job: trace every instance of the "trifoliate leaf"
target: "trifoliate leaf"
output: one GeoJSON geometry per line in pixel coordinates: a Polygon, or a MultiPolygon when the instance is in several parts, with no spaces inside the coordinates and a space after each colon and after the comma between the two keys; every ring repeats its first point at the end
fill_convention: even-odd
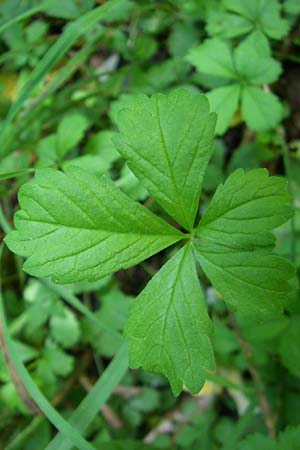
{"type": "Polygon", "coordinates": [[[262,132],[276,127],[282,118],[283,111],[282,106],[277,97],[270,92],[266,92],[256,87],[248,86],[242,89],[242,115],[249,128],[262,132]]]}
{"type": "Polygon", "coordinates": [[[185,90],[181,89],[174,91],[167,95],[156,94],[149,98],[145,96],[138,96],[128,109],[124,109],[119,114],[118,124],[121,134],[114,139],[120,154],[127,160],[129,167],[140,180],[155,199],[165,210],[187,230],[192,230],[198,207],[198,202],[204,174],[212,152],[212,140],[215,124],[215,115],[209,113],[209,105],[207,99],[202,95],[194,95],[185,90]]]}
{"type": "Polygon", "coordinates": [[[260,30],[269,37],[275,39],[280,39],[288,33],[289,27],[288,21],[280,17],[280,6],[278,0],[225,0],[224,4],[227,10],[233,13],[244,20],[244,25],[248,24],[248,30],[245,25],[244,28],[240,29],[240,22],[236,22],[238,26],[234,30],[234,21],[232,20],[232,16],[229,16],[229,23],[227,23],[225,14],[223,29],[227,37],[233,37],[255,30],[260,30]]]}
{"type": "Polygon", "coordinates": [[[38,170],[34,180],[22,186],[19,192],[19,201],[22,209],[16,213],[15,220],[16,231],[12,231],[6,238],[6,242],[11,250],[28,258],[24,265],[24,270],[37,277],[51,277],[56,283],[68,283],[87,279],[93,281],[113,272],[133,265],[181,239],[183,235],[139,204],[132,201],[117,189],[113,182],[105,177],[100,179],[75,167],[70,167],[65,173],[49,169],[38,170]]]}
{"type": "Polygon", "coordinates": [[[217,88],[211,91],[207,96],[210,103],[211,109],[217,113],[217,117],[216,134],[223,134],[230,125],[232,121],[233,116],[236,110],[237,110],[240,92],[240,86],[237,84],[233,84],[233,85],[217,88]]]}
{"type": "Polygon", "coordinates": [[[290,289],[289,280],[293,277],[294,273],[292,266],[287,260],[270,252],[274,244],[274,235],[270,232],[291,217],[290,197],[286,190],[286,181],[278,177],[268,177],[268,172],[264,169],[253,170],[247,173],[240,169],[232,174],[223,185],[219,186],[204,216],[200,222],[196,235],[195,247],[202,268],[214,286],[220,293],[229,307],[247,317],[253,320],[261,321],[275,317],[283,311],[283,303],[290,289]]]}
{"type": "Polygon", "coordinates": [[[281,71],[281,65],[271,57],[270,48],[266,38],[260,32],[256,32],[241,43],[234,50],[226,43],[217,38],[207,40],[200,46],[192,50],[187,58],[200,72],[213,76],[224,77],[225,88],[221,86],[211,90],[208,94],[212,110],[218,113],[217,127],[216,132],[220,134],[224,133],[231,123],[231,119],[240,100],[242,104],[242,115],[249,128],[259,131],[264,131],[274,127],[278,124],[282,116],[282,108],[280,102],[274,94],[265,92],[256,84],[266,84],[277,80],[281,71]]]}
{"type": "Polygon", "coordinates": [[[211,329],[211,323],[207,313],[205,304],[195,268],[190,246],[187,245],[165,264],[161,270],[152,278],[146,287],[134,302],[131,308],[131,314],[126,326],[125,337],[130,341],[130,366],[134,368],[141,367],[151,372],[164,373],[168,378],[175,396],[179,394],[184,383],[192,393],[198,393],[205,380],[205,369],[214,370],[214,358],[210,339],[211,329]]]}

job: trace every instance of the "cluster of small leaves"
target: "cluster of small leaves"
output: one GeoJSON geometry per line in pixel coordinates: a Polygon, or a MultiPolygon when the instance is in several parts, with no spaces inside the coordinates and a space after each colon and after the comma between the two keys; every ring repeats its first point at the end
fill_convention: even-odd
{"type": "MultiPolygon", "coordinates": [[[[25,310],[11,325],[11,330],[21,336],[15,339],[15,345],[22,357],[24,363],[30,362],[34,367],[33,375],[37,384],[42,387],[50,398],[54,395],[61,381],[72,373],[75,365],[75,359],[67,350],[79,343],[81,335],[78,319],[72,311],[63,304],[57,295],[39,281],[31,279],[24,290],[25,310]]],[[[7,370],[5,370],[5,365],[1,363],[1,380],[3,384],[0,390],[1,401],[9,408],[17,408],[20,412],[27,412],[14,389],[12,381],[7,370]]]]}
{"type": "Polygon", "coordinates": [[[207,94],[213,111],[218,112],[217,133],[222,134],[227,130],[233,121],[233,117],[240,107],[241,115],[250,129],[265,131],[276,126],[282,118],[283,113],[282,106],[276,96],[268,90],[264,89],[265,86],[277,80],[281,72],[281,67],[279,62],[272,58],[268,42],[261,32],[253,33],[233,49],[230,44],[217,38],[209,39],[197,48],[191,50],[188,59],[200,72],[210,76],[217,86],[207,94]]]}

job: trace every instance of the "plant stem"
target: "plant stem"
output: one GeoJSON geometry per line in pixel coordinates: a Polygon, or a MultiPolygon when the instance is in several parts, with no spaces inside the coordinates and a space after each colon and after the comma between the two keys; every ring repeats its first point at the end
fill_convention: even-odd
{"type": "Polygon", "coordinates": [[[276,432],[273,414],[268,400],[266,394],[264,386],[259,373],[255,367],[253,359],[253,352],[251,347],[249,343],[245,341],[243,337],[239,326],[234,315],[230,311],[229,313],[230,321],[239,341],[242,350],[245,356],[250,374],[253,380],[256,390],[258,398],[264,418],[265,423],[268,431],[269,436],[276,439],[276,432]]]}

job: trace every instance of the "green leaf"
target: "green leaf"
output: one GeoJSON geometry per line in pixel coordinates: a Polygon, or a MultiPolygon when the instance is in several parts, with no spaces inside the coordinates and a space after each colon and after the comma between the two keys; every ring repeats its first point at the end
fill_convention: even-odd
{"type": "Polygon", "coordinates": [[[293,267],[286,259],[271,253],[274,244],[275,238],[271,231],[289,219],[292,214],[290,203],[290,197],[286,190],[286,181],[277,177],[268,177],[268,172],[264,169],[253,170],[246,173],[240,168],[230,176],[223,185],[219,186],[204,216],[200,222],[197,232],[197,239],[194,244],[202,268],[214,286],[220,293],[229,307],[251,320],[261,321],[275,317],[282,313],[284,300],[290,290],[289,281],[294,275],[293,267]]]}
{"type": "Polygon", "coordinates": [[[59,159],[63,159],[67,152],[77,145],[83,137],[85,132],[89,126],[89,123],[86,117],[79,113],[73,112],[64,116],[58,127],[56,138],[56,149],[57,155],[59,159]]]}
{"type": "Polygon", "coordinates": [[[215,124],[215,115],[209,113],[209,105],[207,99],[202,95],[194,95],[184,89],[174,91],[167,95],[156,94],[149,98],[145,96],[139,96],[132,100],[130,106],[119,113],[118,125],[121,133],[114,141],[121,155],[127,160],[129,168],[137,176],[157,202],[176,220],[187,230],[192,230],[197,210],[203,177],[213,149],[212,141],[215,124]]]}
{"type": "Polygon", "coordinates": [[[198,43],[198,35],[196,27],[192,23],[188,22],[182,22],[176,21],[173,26],[170,34],[168,40],[168,46],[170,54],[175,57],[183,57],[187,54],[190,49],[198,43]]]}
{"type": "Polygon", "coordinates": [[[272,83],[277,80],[281,72],[281,67],[280,63],[271,57],[271,51],[266,38],[260,32],[256,32],[241,42],[241,44],[234,50],[234,59],[237,71],[241,79],[253,84],[267,84],[272,83]]]}
{"type": "Polygon", "coordinates": [[[300,427],[287,427],[284,431],[280,433],[278,441],[276,441],[267,436],[262,435],[257,433],[249,436],[240,443],[237,450],[300,450],[300,427]]]}
{"type": "Polygon", "coordinates": [[[188,244],[165,264],[161,270],[155,275],[134,302],[131,308],[131,314],[125,330],[125,337],[130,342],[129,355],[130,367],[135,368],[140,367],[153,373],[164,373],[168,378],[175,396],[179,394],[184,383],[192,393],[198,393],[204,383],[205,375],[205,369],[214,370],[213,352],[210,337],[212,326],[208,316],[202,292],[199,283],[190,247],[188,244]]]}
{"type": "Polygon", "coordinates": [[[208,39],[200,46],[191,50],[187,58],[201,73],[212,74],[219,77],[227,79],[236,79],[236,72],[234,64],[232,52],[230,46],[225,42],[217,38],[213,39],[208,39]]]}
{"type": "MultiPolygon", "coordinates": [[[[238,447],[238,450],[278,450],[277,444],[278,443],[269,437],[261,434],[256,433],[247,437],[238,447]]],[[[286,447],[286,450],[289,448],[290,447],[286,447]]]]}
{"type": "Polygon", "coordinates": [[[22,209],[15,214],[16,231],[12,231],[6,238],[6,243],[11,250],[28,258],[24,265],[24,270],[36,277],[51,277],[56,283],[68,283],[86,279],[92,281],[123,268],[127,268],[147,258],[164,248],[180,240],[184,235],[163,221],[139,204],[132,201],[117,189],[113,182],[105,177],[100,179],[75,167],[70,167],[65,173],[49,169],[38,170],[34,180],[22,186],[19,192],[19,201],[22,209]]]}
{"type": "Polygon", "coordinates": [[[48,365],[50,370],[56,375],[65,377],[71,373],[74,367],[74,357],[69,355],[61,350],[54,342],[49,339],[46,342],[46,346],[43,352],[43,361],[48,365]]]}
{"type": "Polygon", "coordinates": [[[290,318],[288,326],[285,331],[280,342],[279,347],[279,353],[283,364],[290,372],[290,373],[299,378],[300,378],[300,350],[299,346],[300,336],[300,316],[296,315],[290,318]]]}
{"type": "Polygon", "coordinates": [[[256,87],[248,86],[242,89],[242,115],[249,128],[262,132],[276,127],[282,118],[283,111],[282,106],[276,96],[270,92],[266,92],[256,87]]]}
{"type": "Polygon", "coordinates": [[[285,12],[288,14],[292,15],[296,15],[300,14],[300,4],[298,0],[285,0],[283,7],[285,12]]]}
{"type": "Polygon", "coordinates": [[[284,432],[281,432],[279,436],[278,449],[279,450],[300,450],[300,427],[298,426],[296,427],[289,427],[284,430],[284,432]]]}
{"type": "Polygon", "coordinates": [[[250,21],[242,16],[235,14],[229,13],[221,9],[217,9],[210,12],[207,19],[206,30],[210,36],[217,36],[223,38],[230,39],[238,36],[247,34],[252,30],[253,26],[250,21]]]}
{"type": "Polygon", "coordinates": [[[53,340],[59,343],[63,348],[67,348],[71,347],[77,343],[80,336],[80,332],[79,323],[75,315],[72,311],[67,308],[63,308],[63,316],[55,315],[51,318],[50,323],[50,327],[53,340]]]}
{"type": "Polygon", "coordinates": [[[75,19],[81,15],[83,11],[74,0],[51,0],[51,2],[47,2],[44,8],[45,13],[51,16],[66,19],[75,19]]]}
{"type": "Polygon", "coordinates": [[[210,102],[211,110],[217,113],[217,117],[216,134],[223,134],[227,130],[231,123],[235,112],[237,111],[239,98],[240,94],[240,87],[237,83],[232,85],[218,88],[212,90],[207,96],[210,102]]]}
{"type": "MultiPolygon", "coordinates": [[[[224,4],[227,9],[232,12],[243,17],[245,21],[249,23],[250,27],[249,31],[251,30],[261,30],[269,37],[275,39],[280,39],[288,33],[289,27],[288,21],[280,17],[280,6],[278,0],[225,0],[224,4]]],[[[226,29],[226,21],[223,28],[226,29]]],[[[230,25],[233,25],[232,21],[230,25]]],[[[234,35],[239,35],[240,33],[234,35]]]]}

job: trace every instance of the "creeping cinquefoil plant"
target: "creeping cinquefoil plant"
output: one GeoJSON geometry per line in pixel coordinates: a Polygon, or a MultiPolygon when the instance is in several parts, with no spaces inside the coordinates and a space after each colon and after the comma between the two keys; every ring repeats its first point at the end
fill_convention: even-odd
{"type": "Polygon", "coordinates": [[[35,277],[50,277],[55,283],[68,283],[84,280],[94,281],[110,273],[127,268],[174,244],[178,244],[178,250],[153,277],[133,303],[124,336],[129,343],[130,366],[166,375],[176,396],[180,393],[184,384],[193,393],[197,393],[204,383],[206,370],[214,370],[214,355],[211,341],[212,323],[208,315],[196,268],[197,263],[231,310],[250,321],[267,321],[281,315],[293,275],[293,268],[288,261],[272,252],[275,240],[272,230],[288,220],[292,213],[285,180],[279,177],[270,177],[266,169],[257,169],[246,172],[240,169],[231,174],[225,182],[219,186],[209,206],[198,224],[196,220],[203,178],[213,151],[213,140],[216,118],[215,114],[209,112],[209,103],[204,95],[197,95],[180,88],[167,95],[138,96],[119,115],[118,125],[120,132],[114,139],[116,147],[133,172],[155,200],[178,225],[176,228],[124,194],[105,176],[99,178],[71,165],[65,172],[49,169],[37,170],[35,178],[21,187],[19,194],[20,209],[15,216],[15,229],[7,236],[6,243],[12,251],[27,258],[23,269],[35,277]]]}

